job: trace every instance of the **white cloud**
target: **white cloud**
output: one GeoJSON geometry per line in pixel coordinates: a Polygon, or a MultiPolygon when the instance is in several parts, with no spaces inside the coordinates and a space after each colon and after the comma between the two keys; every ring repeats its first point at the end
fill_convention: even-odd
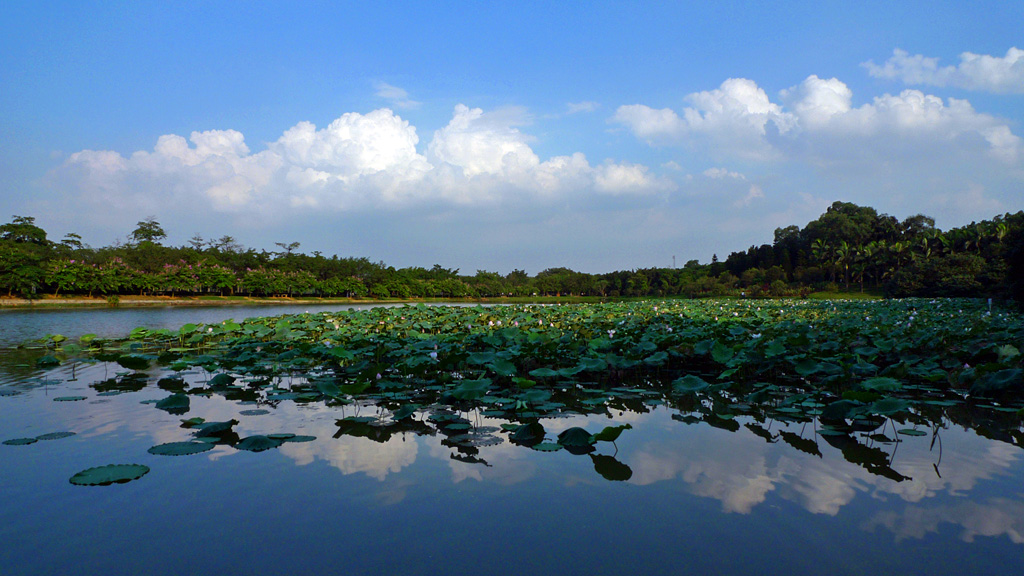
{"type": "Polygon", "coordinates": [[[567,103],[567,114],[588,113],[596,111],[600,107],[599,103],[591,101],[580,101],[582,102],[571,103],[573,102],[567,103]]]}
{"type": "Polygon", "coordinates": [[[729,79],[715,90],[692,94],[686,98],[694,106],[685,108],[679,113],[671,109],[656,109],[640,104],[620,106],[610,121],[624,124],[639,138],[653,145],[681,144],[706,153],[714,158],[729,157],[749,161],[783,160],[811,162],[822,165],[875,154],[929,157],[938,164],[945,162],[944,155],[981,153],[1005,163],[1017,163],[1024,155],[1024,143],[1005,123],[991,116],[977,112],[968,101],[951,98],[947,100],[915,90],[906,90],[897,95],[886,94],[858,107],[852,106],[853,94],[847,85],[836,78],[824,79],[811,75],[798,86],[780,92],[785,106],[771,102],[764,91],[749,79],[729,79]]]}
{"type": "Polygon", "coordinates": [[[727,179],[746,180],[746,177],[741,173],[730,171],[724,168],[713,167],[706,170],[702,173],[705,177],[716,180],[721,179],[727,179]]]}
{"type": "Polygon", "coordinates": [[[751,80],[739,78],[725,80],[718,89],[691,94],[685,99],[693,105],[683,109],[681,115],[668,108],[657,110],[641,104],[620,106],[611,121],[626,125],[638,137],[653,145],[672,144],[687,141],[699,146],[710,145],[712,151],[754,160],[768,159],[776,155],[765,139],[768,132],[787,133],[795,122],[792,114],[783,111],[780,105],[771,102],[766,93],[751,80]]]}
{"type": "Polygon", "coordinates": [[[410,98],[406,90],[383,82],[375,82],[376,96],[387,100],[395,107],[403,109],[412,109],[420,107],[421,103],[410,98]]]}
{"type": "Polygon", "coordinates": [[[646,166],[635,164],[616,164],[608,162],[603,164],[596,169],[595,182],[597,190],[613,194],[643,194],[662,189],[669,189],[673,187],[669,181],[656,178],[649,174],[649,170],[646,166]]]}
{"type": "Polygon", "coordinates": [[[480,174],[501,175],[511,175],[535,168],[541,162],[527,143],[527,137],[514,127],[514,118],[507,115],[485,115],[481,108],[471,109],[459,103],[455,109],[453,117],[447,126],[435,132],[434,137],[428,148],[431,158],[460,168],[465,176],[472,177],[480,174]]]}
{"type": "Polygon", "coordinates": [[[51,176],[61,186],[91,192],[82,196],[83,202],[119,206],[128,212],[163,213],[173,206],[206,207],[215,211],[279,218],[296,210],[337,212],[376,208],[402,208],[425,203],[480,204],[532,198],[537,200],[594,192],[602,194],[635,194],[667,190],[671,183],[650,173],[646,165],[608,162],[595,167],[579,152],[542,161],[529,145],[533,138],[518,128],[530,122],[530,115],[522,108],[506,108],[488,112],[458,104],[449,123],[437,131],[422,154],[416,128],[386,107],[365,114],[346,112],[322,129],[307,121],[298,122],[260,152],[252,153],[242,133],[231,129],[192,133],[189,140],[177,135],[161,135],[152,151],[138,151],[126,157],[111,151],[82,151],[71,155],[51,176]]]}
{"type": "Polygon", "coordinates": [[[881,67],[870,60],[862,64],[874,78],[897,79],[907,84],[920,84],[938,86],[948,86],[973,90],[1000,93],[1024,93],[1024,51],[1012,46],[1003,57],[964,52],[960,56],[960,65],[940,67],[938,58],[926,57],[922,55],[911,55],[907,52],[899,49],[894,50],[893,55],[881,67]]]}

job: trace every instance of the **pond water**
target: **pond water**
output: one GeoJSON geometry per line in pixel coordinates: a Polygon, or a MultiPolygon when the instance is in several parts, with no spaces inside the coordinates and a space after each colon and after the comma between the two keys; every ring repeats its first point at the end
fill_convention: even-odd
{"type": "MultiPolygon", "coordinates": [[[[818,423],[736,417],[728,422],[699,419],[650,396],[597,415],[571,415],[541,419],[548,437],[577,426],[595,432],[606,426],[631,425],[613,442],[599,442],[590,453],[546,452],[511,442],[500,421],[479,409],[455,414],[423,411],[401,425],[384,425],[381,410],[367,401],[342,406],[285,397],[268,403],[230,394],[191,395],[187,412],[174,414],[153,406],[178,384],[158,381],[167,372],[153,367],[137,378],[114,362],[67,363],[50,370],[35,369],[17,351],[5,350],[0,388],[0,440],[45,437],[26,445],[0,445],[0,565],[4,574],[329,574],[342,573],[435,574],[455,571],[476,574],[896,574],[1009,574],[1024,571],[1024,462],[1018,441],[991,423],[999,419],[985,412],[931,422],[917,436],[897,433],[895,424],[841,439],[820,435],[818,423]],[[202,453],[180,456],[152,455],[151,446],[195,439],[182,420],[197,417],[213,423],[235,419],[235,435],[296,434],[303,438],[260,452],[241,450],[223,441],[202,453]],[[151,469],[144,477],[122,484],[78,487],[68,480],[79,471],[110,464],[143,464],[151,469]],[[466,431],[478,436],[472,446],[453,439],[466,431]]],[[[5,343],[57,332],[122,334],[140,323],[167,327],[260,314],[233,308],[228,312],[205,309],[49,312],[30,317],[0,314],[5,343]]],[[[186,384],[206,382],[211,375],[196,369],[185,373],[186,384]]]]}

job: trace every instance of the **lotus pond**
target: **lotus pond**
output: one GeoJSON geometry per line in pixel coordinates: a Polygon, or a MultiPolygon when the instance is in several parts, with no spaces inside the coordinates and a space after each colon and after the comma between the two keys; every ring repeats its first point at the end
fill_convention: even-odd
{"type": "Polygon", "coordinates": [[[455,570],[484,574],[675,574],[684,570],[715,574],[1014,573],[1024,569],[1024,316],[967,300],[906,300],[881,302],[681,301],[544,306],[448,307],[411,306],[307,313],[196,323],[185,309],[174,326],[56,334],[43,323],[30,344],[0,350],[0,559],[5,574],[368,573],[434,574],[455,570]]]}

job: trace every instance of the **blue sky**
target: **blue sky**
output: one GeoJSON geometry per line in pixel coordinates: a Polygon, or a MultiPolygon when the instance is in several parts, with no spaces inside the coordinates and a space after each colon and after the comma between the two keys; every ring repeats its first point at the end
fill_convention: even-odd
{"type": "Polygon", "coordinates": [[[55,241],[73,231],[96,247],[123,240],[144,217],[156,216],[177,245],[197,234],[209,239],[229,235],[254,248],[275,249],[274,242],[301,242],[301,251],[367,257],[393,265],[536,272],[556,265],[591,272],[680,264],[771,242],[775,227],[807,224],[835,200],[855,202],[901,218],[924,212],[943,229],[1024,209],[1024,8],[1020,2],[818,2],[785,3],[483,2],[352,3],[344,2],[3,2],[0,10],[0,215],[34,216],[55,241]]]}

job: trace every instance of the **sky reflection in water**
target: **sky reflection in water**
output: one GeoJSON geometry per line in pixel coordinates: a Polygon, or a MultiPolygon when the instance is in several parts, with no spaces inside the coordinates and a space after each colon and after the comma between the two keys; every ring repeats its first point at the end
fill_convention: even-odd
{"type": "MultiPolygon", "coordinates": [[[[951,425],[934,446],[931,437],[903,437],[895,444],[864,440],[885,454],[893,471],[909,479],[898,482],[845,460],[841,451],[815,435],[814,424],[766,422],[769,439],[753,434],[742,416],[738,432],[673,420],[674,409],[654,407],[647,413],[615,412],[614,417],[576,416],[540,420],[549,439],[576,425],[593,433],[609,425],[632,424],[615,443],[597,443],[597,458],[565,452],[543,453],[507,441],[468,450],[444,444],[445,436],[396,432],[385,440],[339,434],[339,418],[377,414],[374,405],[334,407],[289,401],[259,406],[193,395],[187,415],[172,415],[140,402],[168,396],[152,382],[139,392],[100,397],[91,385],[114,376],[121,367],[102,364],[77,368],[74,382],[66,365],[45,376],[50,385],[3,385],[20,394],[0,397],[0,440],[69,430],[76,436],[24,446],[0,446],[0,493],[7,495],[0,516],[0,558],[8,574],[66,573],[80,569],[115,574],[136,572],[319,573],[336,570],[432,573],[459,565],[479,574],[558,573],[588,573],[675,573],[682,568],[727,573],[856,573],[871,570],[942,573],[1011,573],[1024,567],[1024,468],[1018,448],[951,425]],[[210,421],[240,420],[234,428],[239,437],[284,432],[315,436],[317,440],[253,454],[223,444],[204,454],[176,457],[148,455],[149,446],[192,439],[180,420],[198,416],[210,421]],[[113,463],[141,463],[153,471],[129,484],[87,488],[69,485],[68,478],[82,469],[113,463]],[[594,468],[599,461],[629,472],[627,481],[609,482],[594,468]],[[814,442],[820,455],[795,449],[795,437],[814,442]],[[54,396],[85,395],[79,402],[53,402],[54,396]],[[269,414],[246,416],[241,411],[266,408],[269,414]]],[[[463,412],[476,427],[498,427],[503,421],[463,412]]]]}

